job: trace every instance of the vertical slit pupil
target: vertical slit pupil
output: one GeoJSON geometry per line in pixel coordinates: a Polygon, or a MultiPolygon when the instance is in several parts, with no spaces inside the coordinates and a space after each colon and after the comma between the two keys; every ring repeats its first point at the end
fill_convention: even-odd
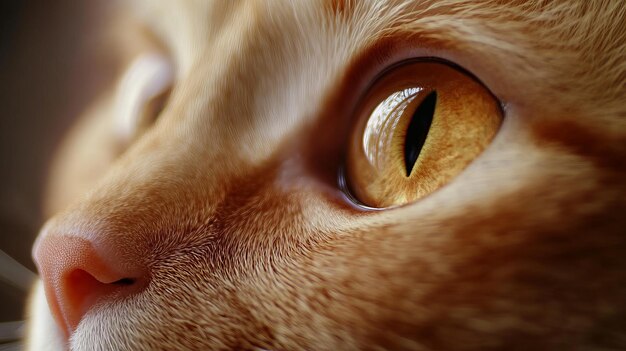
{"type": "Polygon", "coordinates": [[[407,130],[404,145],[404,151],[406,174],[407,178],[411,173],[413,168],[425,142],[427,136],[433,119],[437,100],[437,94],[435,90],[422,100],[422,101],[413,114],[407,130]]]}

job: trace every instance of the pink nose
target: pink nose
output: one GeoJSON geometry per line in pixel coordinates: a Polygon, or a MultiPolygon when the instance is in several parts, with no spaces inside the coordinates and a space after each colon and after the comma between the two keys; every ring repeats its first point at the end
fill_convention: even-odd
{"type": "Polygon", "coordinates": [[[87,312],[97,303],[116,300],[138,290],[145,282],[145,273],[138,269],[128,267],[121,259],[121,254],[109,248],[99,247],[87,239],[77,236],[68,236],[48,233],[42,237],[34,248],[33,255],[43,281],[47,299],[52,313],[60,327],[64,329],[67,337],[71,335],[87,312]]]}

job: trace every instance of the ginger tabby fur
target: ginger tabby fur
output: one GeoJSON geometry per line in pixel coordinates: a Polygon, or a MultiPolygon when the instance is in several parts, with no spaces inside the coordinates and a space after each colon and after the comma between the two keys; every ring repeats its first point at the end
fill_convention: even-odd
{"type": "Polygon", "coordinates": [[[113,132],[114,85],[108,88],[79,121],[60,150],[51,174],[47,212],[53,216],[43,229],[34,253],[52,236],[71,241],[85,238],[115,257],[115,264],[146,277],[139,290],[102,299],[83,314],[71,336],[54,322],[40,282],[36,285],[31,302],[29,344],[31,350],[170,350],[231,349],[304,350],[626,350],[626,186],[625,180],[626,142],[626,3],[617,0],[527,1],[246,1],[188,1],[120,1],[104,45],[117,53],[121,68],[142,52],[153,50],[167,53],[175,63],[176,77],[170,98],[154,125],[126,146],[120,146],[113,132]],[[473,73],[504,103],[504,123],[491,145],[452,182],[412,204],[384,211],[361,211],[343,198],[335,183],[356,98],[378,71],[395,62],[413,57],[437,57],[452,61],[473,73]]]}

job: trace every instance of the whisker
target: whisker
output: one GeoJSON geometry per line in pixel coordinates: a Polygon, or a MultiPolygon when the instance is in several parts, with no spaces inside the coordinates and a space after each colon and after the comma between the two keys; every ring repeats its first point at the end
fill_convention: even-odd
{"type": "Polygon", "coordinates": [[[0,347],[0,351],[21,351],[25,348],[24,347],[23,343],[19,342],[14,342],[16,343],[1,344],[0,347]]]}
{"type": "MultiPolygon", "coordinates": [[[[13,342],[19,340],[24,337],[25,321],[13,321],[11,322],[0,322],[0,343],[6,343],[13,342]]],[[[1,347],[0,350],[4,350],[1,347]]],[[[4,344],[0,346],[5,346],[4,344]]]]}
{"type": "Polygon", "coordinates": [[[0,250],[0,280],[20,290],[25,292],[30,290],[37,276],[27,268],[7,254],[4,251],[0,250]]]}

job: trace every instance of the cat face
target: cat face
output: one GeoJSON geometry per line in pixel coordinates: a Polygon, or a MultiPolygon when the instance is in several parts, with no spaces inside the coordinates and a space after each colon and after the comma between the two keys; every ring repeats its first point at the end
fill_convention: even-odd
{"type": "MultiPolygon", "coordinates": [[[[623,347],[626,330],[626,238],[623,233],[625,141],[624,107],[626,6],[617,1],[560,1],[541,4],[521,1],[295,2],[145,2],[135,3],[136,17],[119,19],[122,36],[114,41],[127,68],[115,87],[104,91],[67,139],[52,172],[48,209],[56,214],[44,227],[33,251],[42,279],[33,296],[30,344],[34,350],[42,345],[79,350],[110,349],[410,349],[415,350],[568,349],[574,346],[623,347]],[[379,174],[359,164],[360,143],[371,111],[391,92],[409,85],[437,95],[432,126],[418,159],[404,178],[390,181],[388,169],[403,167],[402,157],[390,158],[396,148],[396,127],[390,127],[389,150],[381,147],[383,188],[366,187],[379,174]],[[483,110],[467,110],[480,97],[483,110]],[[417,198],[406,197],[418,188],[424,193],[417,198]],[[429,164],[425,152],[435,153],[429,164]]],[[[416,112],[431,95],[411,90],[403,101],[416,112]]]]}

